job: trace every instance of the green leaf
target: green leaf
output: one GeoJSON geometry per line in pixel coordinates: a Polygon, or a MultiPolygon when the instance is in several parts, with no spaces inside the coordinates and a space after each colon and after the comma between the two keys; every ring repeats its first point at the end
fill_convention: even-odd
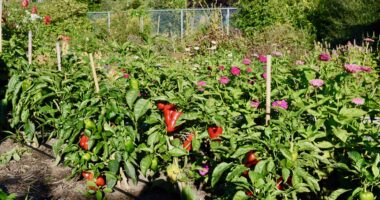
{"type": "Polygon", "coordinates": [[[183,148],[178,148],[176,147],[172,149],[168,152],[171,156],[178,157],[183,156],[188,154],[188,152],[183,148]]]}
{"type": "MultiPolygon", "coordinates": [[[[113,192],[112,188],[107,187],[102,190],[106,193],[110,193],[113,192]]],[[[107,182],[107,184],[108,184],[108,183],[107,182]]]]}
{"type": "Polygon", "coordinates": [[[227,181],[231,181],[233,178],[241,176],[241,175],[246,169],[246,167],[242,165],[240,165],[236,166],[230,173],[229,172],[226,178],[227,181]]]}
{"type": "Polygon", "coordinates": [[[134,184],[135,184],[137,183],[137,179],[136,172],[135,168],[130,161],[126,160],[128,161],[125,161],[125,169],[124,169],[127,175],[132,179],[134,184]]]}
{"type": "Polygon", "coordinates": [[[150,102],[148,100],[144,99],[139,99],[136,103],[134,109],[134,113],[136,122],[141,116],[142,116],[149,110],[150,102]]]}
{"type": "Polygon", "coordinates": [[[328,200],[336,200],[339,196],[348,191],[350,190],[347,189],[339,189],[335,190],[334,192],[332,192],[328,198],[328,200]]]}
{"type": "Polygon", "coordinates": [[[186,186],[182,189],[181,193],[182,199],[185,200],[197,200],[196,194],[196,190],[195,192],[190,186],[186,186]]]}
{"type": "Polygon", "coordinates": [[[288,149],[284,148],[280,148],[280,151],[285,158],[289,160],[292,160],[292,154],[288,149]]]}
{"type": "Polygon", "coordinates": [[[102,190],[98,190],[96,193],[96,199],[98,200],[102,200],[103,199],[103,195],[101,191],[102,190]]]}
{"type": "Polygon", "coordinates": [[[244,154],[245,154],[253,149],[253,147],[251,146],[244,146],[239,148],[235,151],[235,153],[230,157],[233,158],[237,158],[244,154]]]}
{"type": "Polygon", "coordinates": [[[346,142],[348,137],[349,137],[349,133],[345,130],[338,128],[333,128],[333,132],[335,136],[339,138],[341,141],[346,142]]]}
{"type": "Polygon", "coordinates": [[[288,180],[288,178],[290,175],[290,170],[286,168],[283,168],[282,171],[282,176],[284,180],[288,180]]]}
{"type": "Polygon", "coordinates": [[[340,110],[339,114],[341,117],[348,118],[355,118],[360,117],[366,114],[367,112],[364,111],[360,109],[356,108],[352,108],[348,109],[344,107],[340,110]]]}
{"type": "Polygon", "coordinates": [[[116,174],[115,174],[112,172],[106,172],[105,174],[107,183],[107,187],[112,188],[116,185],[118,179],[117,178],[116,174]]]}
{"type": "Polygon", "coordinates": [[[151,156],[149,155],[145,156],[140,162],[140,168],[143,175],[146,176],[146,173],[150,166],[151,166],[152,160],[151,156]]]}
{"type": "Polygon", "coordinates": [[[126,97],[127,103],[130,109],[131,108],[132,110],[134,103],[138,97],[139,91],[134,89],[129,90],[126,94],[126,97]]]}
{"type": "Polygon", "coordinates": [[[379,175],[379,170],[377,166],[373,164],[371,167],[373,175],[375,176],[373,177],[378,177],[379,175]]]}
{"type": "Polygon", "coordinates": [[[219,164],[218,164],[214,170],[213,170],[211,182],[211,186],[214,187],[216,183],[217,183],[224,172],[225,171],[231,167],[232,165],[231,163],[227,163],[223,162],[219,164]]]}
{"type": "Polygon", "coordinates": [[[268,162],[267,160],[261,160],[260,163],[259,161],[255,167],[254,172],[259,173],[265,173],[265,169],[268,162]]]}
{"type": "Polygon", "coordinates": [[[323,141],[318,143],[315,145],[319,148],[324,149],[328,149],[333,147],[335,146],[331,143],[327,141],[323,141]]]}
{"type": "Polygon", "coordinates": [[[248,199],[248,196],[244,193],[246,192],[240,191],[238,191],[238,193],[237,191],[233,197],[233,200],[244,200],[248,199]]]}
{"type": "Polygon", "coordinates": [[[119,161],[115,160],[110,160],[108,164],[108,167],[110,171],[111,172],[116,175],[118,173],[119,167],[119,161]]]}
{"type": "Polygon", "coordinates": [[[150,147],[155,146],[153,145],[159,141],[159,132],[155,132],[150,135],[149,136],[147,142],[147,143],[150,147]]]}

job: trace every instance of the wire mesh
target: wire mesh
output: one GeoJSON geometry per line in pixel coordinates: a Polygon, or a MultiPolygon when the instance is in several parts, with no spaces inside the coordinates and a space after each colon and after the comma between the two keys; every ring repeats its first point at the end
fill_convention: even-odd
{"type": "MultiPolygon", "coordinates": [[[[150,10],[147,15],[150,19],[150,23],[152,34],[164,35],[174,37],[182,37],[189,35],[206,27],[213,26],[213,28],[219,28],[229,34],[231,29],[231,21],[233,14],[237,12],[237,8],[210,8],[206,9],[178,9],[156,10],[150,10]]],[[[112,26],[112,17],[118,13],[106,12],[89,12],[88,17],[93,22],[95,30],[101,30],[108,29],[108,31],[113,28],[118,28],[112,26]]],[[[145,26],[141,22],[140,26],[145,26]]],[[[130,11],[125,11],[125,13],[132,12],[130,11]]],[[[127,17],[132,15],[124,15],[127,17]]],[[[126,23],[129,19],[125,19],[126,23]]]]}

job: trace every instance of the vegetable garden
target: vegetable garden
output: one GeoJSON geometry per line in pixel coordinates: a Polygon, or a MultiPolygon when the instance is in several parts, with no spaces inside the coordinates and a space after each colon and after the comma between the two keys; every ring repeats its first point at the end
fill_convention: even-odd
{"type": "Polygon", "coordinates": [[[164,53],[154,44],[160,39],[146,36],[144,44],[110,42],[98,36],[91,35],[91,24],[87,21],[82,7],[67,0],[62,7],[71,11],[61,15],[49,3],[28,5],[24,4],[5,7],[4,41],[1,57],[9,76],[2,103],[3,110],[10,113],[8,117],[9,127],[3,125],[4,132],[19,142],[37,147],[48,141],[52,142],[56,165],[63,164],[72,168],[70,178],[86,181],[87,193],[101,200],[105,193],[113,192],[118,181],[136,185],[140,177],[146,177],[150,180],[162,179],[170,183],[183,199],[198,199],[195,190],[204,190],[208,199],[355,199],[368,200],[380,197],[380,167],[379,126],[378,120],[380,109],[379,55],[371,51],[372,45],[378,42],[368,38],[362,45],[350,44],[332,50],[320,44],[299,57],[287,52],[274,49],[270,52],[249,53],[242,47],[211,39],[204,40],[197,46],[181,50],[182,58],[176,58],[164,53]],[[32,62],[28,64],[27,48],[29,30],[33,31],[32,62]],[[56,40],[60,45],[62,51],[61,70],[57,67],[56,40]],[[271,96],[266,91],[268,78],[271,86],[271,96]],[[265,120],[270,113],[270,121],[265,120]]]}

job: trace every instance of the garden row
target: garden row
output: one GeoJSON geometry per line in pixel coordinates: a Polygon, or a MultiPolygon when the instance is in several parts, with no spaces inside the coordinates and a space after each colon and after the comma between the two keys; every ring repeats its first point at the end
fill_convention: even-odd
{"type": "MultiPolygon", "coordinates": [[[[88,192],[102,198],[104,192],[111,192],[118,181],[127,180],[136,183],[140,175],[153,178],[163,174],[184,193],[184,198],[196,199],[190,189],[194,185],[212,195],[212,199],[285,199],[289,198],[314,199],[374,199],[373,195],[379,196],[379,126],[368,120],[378,117],[380,100],[378,69],[373,55],[367,48],[350,45],[333,52],[316,48],[298,60],[293,60],[290,55],[277,51],[273,52],[272,73],[272,113],[269,125],[265,125],[266,55],[246,55],[235,49],[220,48],[205,53],[195,49],[184,59],[178,60],[158,54],[149,47],[109,43],[96,52],[95,60],[99,82],[99,92],[95,87],[88,54],[69,46],[62,60],[62,70],[58,71],[50,62],[36,59],[29,65],[21,47],[11,45],[12,41],[22,43],[21,39],[10,38],[1,57],[7,64],[11,75],[3,103],[11,110],[10,125],[16,138],[20,141],[38,146],[42,142],[54,140],[53,151],[56,157],[56,164],[62,163],[72,168],[72,177],[81,177],[87,180],[88,192]],[[98,52],[112,52],[102,57],[98,52]]],[[[53,54],[52,48],[45,48],[43,36],[37,33],[34,48],[41,56],[53,54]]],[[[44,33],[53,30],[54,18],[50,24],[32,24],[44,33]]],[[[26,34],[21,31],[13,36],[26,34]]]]}

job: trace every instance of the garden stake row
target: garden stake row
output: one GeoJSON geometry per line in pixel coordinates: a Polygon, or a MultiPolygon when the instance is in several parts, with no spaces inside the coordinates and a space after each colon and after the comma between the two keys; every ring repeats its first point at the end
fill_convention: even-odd
{"type": "Polygon", "coordinates": [[[271,109],[271,55],[267,55],[267,62],[266,71],[267,75],[266,82],[266,126],[268,126],[269,125],[271,109]]]}

